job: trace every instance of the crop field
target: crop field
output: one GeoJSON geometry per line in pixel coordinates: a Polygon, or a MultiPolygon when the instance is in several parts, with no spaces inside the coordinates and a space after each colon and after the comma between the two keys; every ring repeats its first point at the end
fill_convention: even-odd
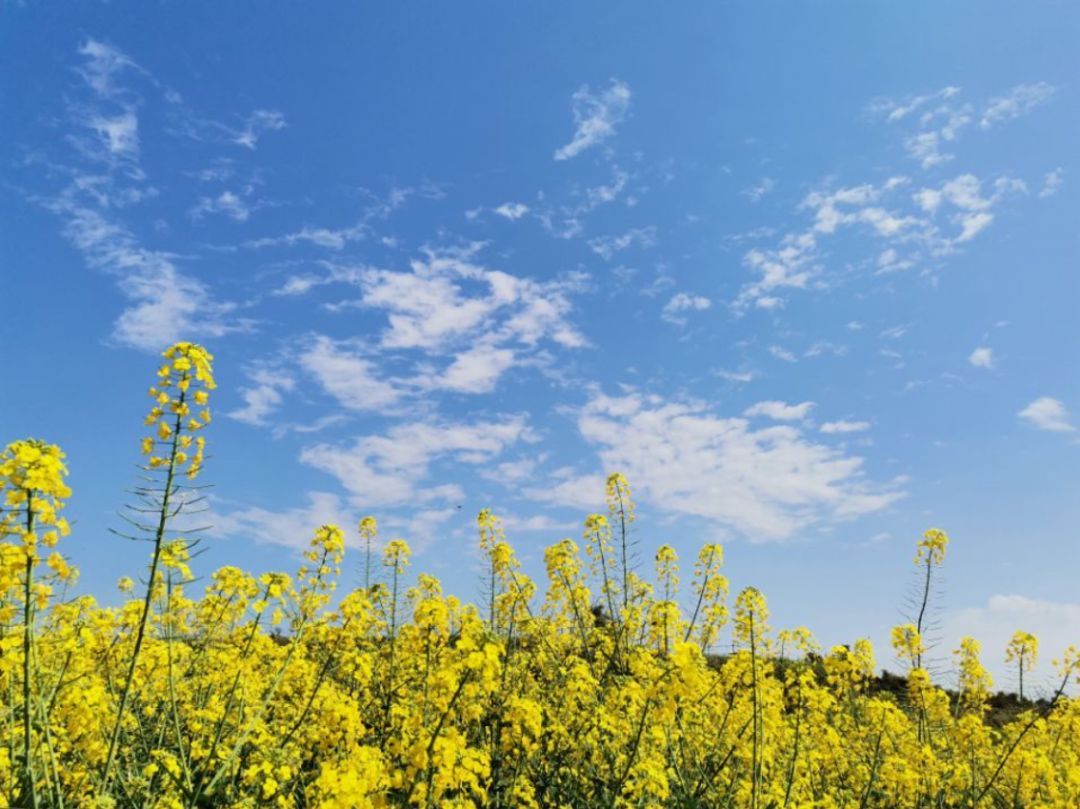
{"type": "MultiPolygon", "coordinates": [[[[822,650],[808,629],[770,626],[766,595],[753,588],[730,594],[720,545],[706,544],[694,559],[680,561],[670,546],[657,547],[652,571],[633,565],[626,545],[636,517],[630,485],[618,472],[607,478],[608,512],[586,516],[581,535],[546,548],[546,581],[524,575],[496,514],[482,510],[476,521],[486,595],[475,605],[444,594],[437,578],[410,572],[410,548],[401,540],[384,541],[370,516],[355,526],[315,525],[300,569],[254,577],[235,567],[198,571],[194,538],[176,527],[201,501],[214,381],[211,355],[197,344],[179,343],[168,350],[152,385],[141,450],[145,461],[126,529],[147,541],[148,557],[119,582],[121,606],[105,607],[77,591],[76,572],[63,555],[70,532],[62,511],[70,497],[62,449],[34,438],[9,443],[0,460],[3,543],[0,547],[0,689],[3,717],[0,745],[0,805],[15,807],[536,807],[963,808],[1080,807],[1080,704],[1064,694],[1080,673],[1080,654],[1071,648],[1057,664],[1060,688],[1037,701],[1021,700],[1005,718],[990,719],[991,684],[976,639],[965,638],[954,654],[955,681],[931,680],[922,628],[927,595],[947,552],[948,537],[932,529],[915,546],[914,575],[926,586],[911,622],[893,628],[893,651],[908,666],[901,689],[881,689],[874,649],[866,639],[822,650]],[[338,587],[345,566],[360,571],[361,585],[349,593],[338,587]],[[358,559],[345,558],[345,532],[357,532],[358,559]]],[[[1009,661],[1022,678],[1037,657],[1038,639],[1018,632],[1009,648],[1009,661]]]]}

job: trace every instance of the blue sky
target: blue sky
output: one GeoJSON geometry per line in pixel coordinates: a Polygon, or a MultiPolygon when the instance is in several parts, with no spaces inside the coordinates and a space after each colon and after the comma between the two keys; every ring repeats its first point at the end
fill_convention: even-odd
{"type": "Polygon", "coordinates": [[[211,443],[214,528],[202,566],[290,567],[315,525],[375,514],[385,536],[405,536],[417,552],[415,563],[466,597],[476,592],[473,517],[485,505],[501,513],[528,570],[540,577],[543,546],[579,532],[585,513],[601,509],[603,474],[623,470],[638,495],[642,548],[671,542],[689,562],[701,541],[724,541],[732,587],[761,586],[780,626],[807,623],[826,644],[887,633],[907,588],[914,540],[933,525],[953,536],[940,612],[944,643],[967,631],[981,636],[992,661],[1017,627],[1043,633],[1046,660],[1075,637],[1080,618],[1078,318],[1078,8],[1066,3],[481,4],[85,3],[63,6],[27,1],[0,9],[0,284],[5,365],[0,412],[6,440],[34,434],[69,451],[77,529],[65,548],[83,568],[83,587],[108,599],[116,577],[142,564],[142,552],[107,533],[134,477],[144,397],[158,351],[176,338],[204,342],[219,359],[211,443]]]}

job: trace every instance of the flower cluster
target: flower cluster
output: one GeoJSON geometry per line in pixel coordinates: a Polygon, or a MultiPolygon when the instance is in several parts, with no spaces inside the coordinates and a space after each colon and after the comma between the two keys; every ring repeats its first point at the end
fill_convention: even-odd
{"type": "MultiPolygon", "coordinates": [[[[272,809],[551,807],[774,809],[1012,808],[1073,809],[1080,805],[1080,702],[1064,694],[1080,681],[1080,653],[1073,648],[1058,662],[1058,687],[1004,715],[990,709],[992,684],[974,639],[964,638],[955,653],[955,678],[933,678],[922,662],[934,645],[919,620],[893,629],[893,647],[908,668],[904,689],[878,676],[873,648],[866,638],[822,650],[806,627],[772,629],[766,596],[755,587],[743,587],[730,607],[721,546],[705,544],[681,583],[677,542],[658,548],[653,574],[639,573],[632,556],[635,513],[629,486],[620,474],[608,478],[608,514],[587,517],[582,546],[566,538],[544,551],[543,582],[529,578],[496,514],[484,509],[476,522],[485,597],[478,607],[445,593],[436,577],[409,574],[411,550],[402,538],[386,542],[374,564],[377,524],[369,517],[357,524],[366,563],[364,585],[343,596],[335,591],[345,563],[345,533],[332,524],[313,530],[298,571],[251,575],[236,567],[219,568],[196,595],[191,543],[159,530],[142,599],[132,577],[120,580],[122,603],[110,608],[53,586],[73,581],[73,570],[57,553],[41,564],[35,551],[68,531],[59,513],[69,495],[62,452],[40,441],[11,444],[0,457],[0,807],[114,807],[272,809]]],[[[183,342],[169,350],[154,393],[152,465],[199,470],[182,439],[203,428],[210,414],[197,414],[213,385],[208,353],[183,342]]],[[[1038,639],[1018,631],[1007,652],[1022,682],[1038,664],[1038,639]]],[[[947,537],[930,530],[918,544],[918,562],[929,571],[943,564],[947,537]]]]}
{"type": "Polygon", "coordinates": [[[66,536],[70,531],[68,523],[59,513],[71,492],[65,481],[68,471],[64,462],[65,456],[59,447],[33,439],[12,442],[0,456],[0,491],[3,497],[3,505],[0,511],[0,537],[19,535],[28,552],[40,542],[45,547],[54,547],[60,536],[66,536]]]}
{"type": "Polygon", "coordinates": [[[154,428],[154,433],[143,438],[141,446],[151,468],[166,468],[170,471],[186,469],[187,478],[193,479],[200,473],[204,461],[205,438],[194,435],[212,421],[208,405],[210,392],[216,388],[212,370],[213,357],[201,346],[186,342],[178,342],[163,353],[166,362],[159,367],[156,384],[147,391],[154,403],[145,420],[145,425],[154,428]]]}

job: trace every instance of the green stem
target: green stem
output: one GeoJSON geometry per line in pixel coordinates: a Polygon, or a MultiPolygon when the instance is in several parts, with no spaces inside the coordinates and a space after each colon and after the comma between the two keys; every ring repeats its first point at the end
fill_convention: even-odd
{"type": "MultiPolygon", "coordinates": [[[[23,729],[25,778],[31,801],[31,806],[38,807],[38,802],[33,763],[32,715],[31,684],[34,612],[33,607],[33,572],[36,548],[27,550],[26,571],[24,586],[23,676],[23,729]]],[[[34,518],[32,490],[25,490],[27,497],[26,531],[29,536],[33,531],[34,518]]]]}
{"type": "Polygon", "coordinates": [[[182,413],[187,392],[181,391],[179,399],[169,458],[169,462],[159,516],[159,523],[155,533],[154,547],[147,590],[133,649],[121,696],[111,737],[103,778],[103,788],[107,789],[110,782],[118,748],[118,744],[134,678],[137,662],[144,640],[147,623],[152,604],[152,594],[160,560],[161,552],[169,515],[169,506],[176,469],[176,459],[182,423],[182,413]]]}

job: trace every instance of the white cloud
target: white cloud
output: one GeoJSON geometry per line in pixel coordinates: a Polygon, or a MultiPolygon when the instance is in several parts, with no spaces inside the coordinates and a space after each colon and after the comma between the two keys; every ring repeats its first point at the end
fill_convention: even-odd
{"type": "Polygon", "coordinates": [[[848,353],[848,349],[846,345],[834,343],[830,341],[820,340],[813,343],[810,347],[805,350],[803,356],[807,358],[814,358],[826,356],[844,356],[848,353]]]}
{"type": "Polygon", "coordinates": [[[318,336],[301,353],[298,360],[300,367],[315,377],[324,390],[336,399],[344,408],[355,411],[380,411],[396,403],[402,392],[392,383],[379,378],[377,364],[353,350],[324,336],[318,336]]]}
{"type": "Polygon", "coordinates": [[[938,251],[946,251],[953,245],[963,243],[972,239],[990,225],[995,217],[991,210],[1012,193],[1026,193],[1027,189],[1023,182],[1007,176],[1001,176],[992,181],[992,192],[988,195],[983,192],[983,181],[968,172],[943,183],[939,188],[923,188],[913,194],[913,198],[922,210],[933,216],[943,212],[948,205],[952,210],[948,217],[951,222],[959,226],[960,232],[952,239],[942,237],[931,229],[924,234],[938,251]]]}
{"type": "Polygon", "coordinates": [[[914,266],[914,261],[909,258],[901,258],[899,252],[894,248],[888,248],[879,255],[877,262],[877,269],[876,273],[880,275],[897,272],[908,269],[914,266]]]}
{"type": "Polygon", "coordinates": [[[774,357],[788,363],[796,363],[798,359],[795,354],[781,346],[775,345],[769,347],[769,353],[774,357]]]}
{"type": "Polygon", "coordinates": [[[318,263],[327,271],[321,275],[311,273],[289,276],[283,284],[271,293],[276,296],[293,296],[305,294],[317,287],[338,283],[353,285],[359,285],[364,267],[355,267],[340,265],[330,262],[323,261],[318,263]]]}
{"type": "Polygon", "coordinates": [[[974,174],[964,174],[946,182],[941,188],[940,195],[957,207],[969,211],[979,211],[986,210],[992,206],[993,200],[982,197],[981,182],[974,174]]]}
{"type": "Polygon", "coordinates": [[[1055,87],[1045,82],[1016,85],[1006,94],[991,100],[981,116],[980,128],[988,129],[999,123],[1015,119],[1027,114],[1050,99],[1055,94],[1055,87]]]}
{"type": "Polygon", "coordinates": [[[992,349],[988,347],[978,347],[973,350],[968,359],[969,363],[975,368],[993,369],[995,362],[992,349]]]}
{"type": "Polygon", "coordinates": [[[801,206],[815,211],[814,231],[824,234],[833,234],[840,225],[848,225],[860,223],[869,225],[881,236],[895,236],[905,229],[919,224],[919,219],[909,216],[899,216],[873,204],[880,199],[885,189],[866,184],[859,186],[839,189],[830,193],[815,191],[807,195],[801,206]]]}
{"type": "Polygon", "coordinates": [[[744,255],[743,263],[760,276],[756,281],[744,287],[734,303],[737,310],[752,304],[762,308],[774,309],[784,305],[777,292],[783,289],[806,289],[813,283],[823,287],[825,282],[819,279],[821,252],[819,240],[834,237],[841,229],[860,225],[869,228],[873,235],[887,241],[912,239],[927,225],[920,217],[887,209],[883,204],[885,196],[910,182],[904,176],[893,176],[879,186],[869,184],[810,192],[797,207],[799,211],[807,210],[813,212],[813,222],[807,229],[786,233],[774,249],[753,248],[744,255]]]}
{"type": "Polygon", "coordinates": [[[779,247],[771,250],[753,249],[744,254],[744,264],[760,275],[759,280],[745,287],[736,301],[736,305],[744,305],[764,297],[771,298],[771,291],[782,288],[806,288],[812,275],[811,264],[817,243],[812,231],[799,234],[789,234],[783,238],[779,247]]]}
{"type": "MultiPolygon", "coordinates": [[[[274,544],[292,548],[298,551],[307,549],[314,531],[322,525],[333,524],[343,529],[346,544],[359,549],[361,545],[356,526],[363,512],[360,507],[344,502],[335,494],[318,491],[306,493],[306,505],[276,511],[252,506],[228,509],[216,504],[213,514],[213,535],[225,537],[244,537],[260,543],[274,544]]],[[[381,536],[387,538],[401,536],[407,538],[414,553],[421,552],[435,539],[437,529],[459,512],[453,507],[440,508],[408,509],[406,514],[380,511],[378,515],[381,536]]]]}
{"type": "Polygon", "coordinates": [[[500,376],[514,364],[515,356],[513,350],[487,345],[478,345],[456,355],[449,367],[436,379],[429,383],[434,387],[465,393],[488,393],[494,390],[500,376]]]}
{"type": "Polygon", "coordinates": [[[703,311],[709,309],[711,305],[710,299],[700,296],[696,296],[681,292],[672,297],[663,308],[661,316],[666,321],[679,325],[685,325],[688,321],[681,313],[692,311],[703,311]]]}
{"type": "Polygon", "coordinates": [[[610,183],[590,187],[586,189],[584,202],[573,208],[573,214],[578,215],[589,212],[601,206],[615,201],[625,188],[630,178],[629,174],[616,167],[612,167],[613,177],[610,183]]]}
{"type": "Polygon", "coordinates": [[[501,205],[493,210],[496,214],[512,221],[515,221],[523,217],[530,210],[528,206],[522,203],[516,202],[511,203],[509,202],[501,205]]]}
{"type": "Polygon", "coordinates": [[[870,423],[865,421],[853,421],[839,420],[823,423],[819,428],[820,432],[827,434],[846,434],[858,432],[864,432],[870,428],[870,423]]]}
{"type": "Polygon", "coordinates": [[[889,123],[895,123],[904,119],[933,101],[942,101],[950,99],[960,92],[960,88],[953,86],[947,86],[934,93],[909,97],[901,101],[886,98],[876,100],[870,104],[868,111],[872,117],[883,118],[889,123]]]}
{"type": "Polygon", "coordinates": [[[302,242],[337,251],[344,249],[349,243],[366,239],[371,233],[371,228],[365,218],[352,225],[340,228],[331,228],[306,225],[296,231],[280,236],[258,238],[244,243],[245,248],[263,248],[283,245],[292,246],[302,242]]]}
{"type": "Polygon", "coordinates": [[[976,237],[996,219],[993,210],[1010,194],[1027,192],[1024,182],[1008,176],[1000,176],[987,183],[972,174],[962,174],[935,187],[926,187],[906,193],[901,191],[911,184],[909,178],[897,175],[879,184],[865,184],[812,190],[795,209],[813,215],[806,227],[786,233],[773,248],[752,248],[743,255],[743,263],[758,277],[742,287],[732,306],[738,312],[752,306],[774,310],[784,305],[783,290],[828,288],[841,273],[824,274],[829,262],[828,241],[840,238],[845,231],[866,232],[876,240],[875,274],[891,273],[916,267],[927,253],[935,257],[955,252],[956,247],[976,237]],[[942,218],[952,225],[952,235],[940,223],[942,218]]]}
{"type": "Polygon", "coordinates": [[[475,257],[483,245],[475,244],[465,248],[423,250],[423,258],[412,261],[408,272],[363,266],[351,267],[324,263],[325,275],[308,274],[291,277],[275,294],[298,295],[325,284],[340,283],[359,288],[359,297],[323,306],[337,313],[354,306],[385,313],[387,323],[365,345],[336,343],[324,337],[316,339],[299,358],[301,366],[318,378],[322,386],[350,410],[381,410],[407,394],[438,390],[475,394],[492,392],[503,374],[517,365],[544,361],[543,341],[565,348],[584,347],[585,340],[570,321],[571,308],[570,294],[580,288],[581,278],[572,275],[561,281],[538,282],[480,265],[475,257]],[[409,369],[392,380],[380,377],[379,371],[388,361],[409,369]]]}
{"type": "Polygon", "coordinates": [[[543,503],[562,505],[585,511],[593,512],[604,505],[606,478],[601,474],[578,476],[569,469],[561,469],[552,474],[552,481],[541,487],[528,488],[523,491],[526,496],[543,503]]]}
{"type": "Polygon", "coordinates": [[[927,169],[954,159],[954,154],[945,151],[945,145],[956,141],[960,133],[971,121],[970,108],[967,104],[959,108],[954,108],[948,104],[944,104],[935,111],[922,116],[920,123],[923,130],[905,139],[905,146],[909,154],[920,162],[922,168],[927,169]]]}
{"type": "Polygon", "coordinates": [[[743,415],[749,418],[761,416],[780,421],[800,421],[806,418],[810,411],[814,407],[814,403],[807,401],[793,406],[781,401],[771,400],[758,402],[745,410],[743,415]]]}
{"type": "Polygon", "coordinates": [[[545,338],[565,347],[584,346],[584,340],[568,320],[571,304],[568,295],[577,288],[576,281],[538,282],[481,266],[474,260],[482,245],[475,244],[463,249],[424,249],[424,259],[412,261],[410,273],[370,268],[361,272],[359,283],[362,291],[361,306],[387,311],[388,325],[379,340],[384,348],[417,348],[436,353],[452,352],[461,342],[516,343],[532,347],[545,338]]]}
{"type": "Polygon", "coordinates": [[[514,461],[508,461],[497,464],[493,469],[481,471],[483,477],[505,484],[516,484],[533,476],[539,462],[546,458],[546,455],[542,455],[538,458],[524,457],[514,461]]]}
{"type": "Polygon", "coordinates": [[[510,513],[500,515],[507,531],[520,532],[558,532],[565,533],[573,531],[580,526],[575,522],[556,520],[547,515],[537,515],[526,517],[510,513]]]}
{"type": "Polygon", "coordinates": [[[953,159],[954,155],[946,151],[947,145],[957,140],[961,131],[972,122],[972,105],[954,101],[961,89],[949,85],[935,93],[913,97],[900,101],[886,99],[877,101],[870,106],[870,114],[874,117],[884,119],[888,125],[896,124],[909,119],[914,122],[914,131],[904,139],[904,146],[909,155],[919,161],[924,170],[953,159]],[[922,111],[919,116],[913,114],[922,111]]]}
{"type": "Polygon", "coordinates": [[[1039,198],[1046,198],[1055,195],[1064,183],[1064,171],[1060,167],[1046,174],[1042,187],[1038,194],[1039,198]]]}
{"type": "Polygon", "coordinates": [[[332,524],[342,528],[348,544],[358,543],[358,537],[353,529],[359,521],[359,513],[343,503],[337,494],[316,491],[307,493],[305,505],[279,511],[274,511],[255,506],[241,507],[230,510],[221,503],[215,503],[213,513],[213,535],[221,537],[242,537],[261,543],[275,544],[300,550],[306,550],[315,530],[323,525],[332,524]]]}
{"type": "Polygon", "coordinates": [[[987,212],[979,212],[981,213],[965,214],[960,215],[957,220],[961,226],[961,233],[956,237],[955,241],[959,243],[969,241],[991,224],[994,219],[994,215],[987,212]]]}
{"type": "Polygon", "coordinates": [[[1057,399],[1049,397],[1041,397],[1034,400],[1018,413],[1019,417],[1038,429],[1059,432],[1072,432],[1077,429],[1072,425],[1069,414],[1063,402],[1057,399]]]}
{"type": "Polygon", "coordinates": [[[1035,634],[1040,643],[1039,663],[1031,674],[1025,673],[1025,695],[1047,696],[1060,681],[1051,665],[1052,660],[1059,659],[1063,651],[1071,645],[1080,645],[1080,604],[1043,600],[1015,594],[999,594],[991,596],[985,605],[958,610],[945,617],[942,634],[945,648],[952,649],[958,647],[960,638],[968,634],[982,643],[982,663],[993,673],[995,690],[1015,690],[1017,686],[1016,668],[1004,663],[1006,647],[1015,631],[1022,630],[1035,634]]]}
{"type": "Polygon", "coordinates": [[[249,376],[254,385],[240,389],[240,395],[244,402],[244,406],[233,410],[226,415],[236,420],[255,426],[267,425],[267,417],[277,409],[283,400],[282,391],[292,391],[296,381],[285,373],[266,369],[254,369],[249,376]]]}
{"type": "Polygon", "coordinates": [[[321,444],[305,448],[300,455],[303,462],[335,477],[349,494],[351,503],[359,507],[389,506],[461,499],[464,492],[459,484],[421,485],[428,481],[432,463],[447,459],[460,464],[475,466],[492,463],[505,449],[531,437],[523,416],[507,416],[495,421],[466,424],[420,422],[395,425],[386,434],[361,437],[348,446],[321,444]]]}
{"type": "Polygon", "coordinates": [[[613,79],[609,87],[598,95],[594,95],[587,86],[582,86],[573,95],[573,114],[576,127],[575,132],[570,142],[556,150],[554,157],[557,161],[573,158],[585,150],[600,143],[614,135],[617,126],[623,119],[628,111],[631,95],[629,87],[623,82],[613,79]]]}
{"type": "MultiPolygon", "coordinates": [[[[669,513],[701,517],[756,541],[782,540],[811,527],[854,517],[887,507],[903,496],[895,487],[874,485],[864,479],[861,458],[846,455],[837,449],[813,442],[793,425],[776,425],[754,430],[746,419],[720,417],[701,404],[673,402],[634,394],[621,397],[594,396],[578,414],[578,427],[584,439],[597,448],[602,470],[624,472],[641,498],[669,513]]],[[[580,478],[569,476],[528,493],[536,499],[579,505],[585,500],[602,503],[603,479],[599,474],[580,478]]]]}
{"type": "Polygon", "coordinates": [[[942,191],[934,189],[924,188],[914,194],[913,197],[921,209],[926,212],[932,214],[936,213],[943,199],[942,191]]]}

